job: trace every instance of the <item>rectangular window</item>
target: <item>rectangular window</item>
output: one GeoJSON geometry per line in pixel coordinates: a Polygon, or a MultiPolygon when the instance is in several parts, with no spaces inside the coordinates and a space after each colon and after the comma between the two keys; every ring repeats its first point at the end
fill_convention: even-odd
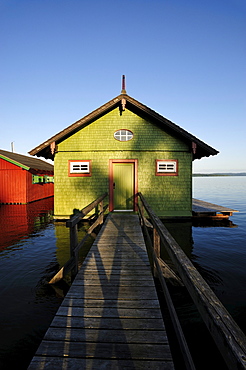
{"type": "Polygon", "coordinates": [[[86,176],[91,176],[91,161],[71,161],[73,160],[69,161],[69,176],[75,177],[86,176]]]}
{"type": "Polygon", "coordinates": [[[44,177],[40,175],[32,175],[32,184],[42,184],[46,181],[44,181],[44,177]]]}
{"type": "Polygon", "coordinates": [[[174,176],[178,175],[178,161],[176,160],[156,160],[156,175],[159,176],[174,176]]]}
{"type": "Polygon", "coordinates": [[[44,178],[44,182],[47,183],[54,183],[54,177],[53,176],[49,176],[45,175],[44,178]]]}

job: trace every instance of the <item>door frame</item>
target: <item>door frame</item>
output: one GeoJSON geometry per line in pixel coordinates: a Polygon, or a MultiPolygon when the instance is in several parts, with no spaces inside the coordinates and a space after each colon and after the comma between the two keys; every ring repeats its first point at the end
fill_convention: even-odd
{"type": "Polygon", "coordinates": [[[136,159],[110,159],[109,162],[109,210],[111,213],[114,209],[114,204],[113,185],[113,164],[116,163],[131,163],[135,166],[133,166],[134,170],[134,178],[133,185],[134,183],[133,195],[134,199],[133,200],[133,211],[137,211],[137,203],[138,183],[138,171],[137,173],[138,167],[138,160],[136,159]]]}

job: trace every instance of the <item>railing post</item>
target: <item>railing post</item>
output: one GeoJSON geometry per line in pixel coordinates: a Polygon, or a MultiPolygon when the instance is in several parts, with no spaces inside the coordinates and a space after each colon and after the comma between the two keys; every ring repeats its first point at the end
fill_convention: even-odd
{"type": "MultiPolygon", "coordinates": [[[[153,248],[157,258],[160,258],[160,237],[158,232],[156,228],[153,228],[153,248]]],[[[157,268],[154,262],[154,270],[153,268],[154,276],[157,277],[158,277],[158,273],[157,268]]]]}
{"type": "Polygon", "coordinates": [[[75,226],[70,226],[70,256],[72,259],[73,257],[75,262],[75,266],[71,271],[71,276],[72,280],[74,279],[78,271],[78,253],[75,253],[75,249],[78,243],[78,231],[77,224],[73,225],[75,226]]]}
{"type": "Polygon", "coordinates": [[[103,215],[104,217],[103,212],[103,199],[99,204],[99,210],[100,224],[103,224],[103,215]]]}
{"type": "Polygon", "coordinates": [[[160,237],[158,232],[156,228],[153,228],[153,244],[154,250],[156,254],[157,258],[160,258],[160,237]]]}
{"type": "Polygon", "coordinates": [[[144,215],[145,209],[143,204],[141,200],[141,205],[140,205],[142,217],[144,217],[144,215]]]}

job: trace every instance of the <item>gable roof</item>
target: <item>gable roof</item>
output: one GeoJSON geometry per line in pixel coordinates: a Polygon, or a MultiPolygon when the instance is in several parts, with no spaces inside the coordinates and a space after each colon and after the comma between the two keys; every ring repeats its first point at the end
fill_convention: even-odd
{"type": "Polygon", "coordinates": [[[32,169],[45,171],[49,171],[53,172],[54,171],[54,167],[53,165],[39,159],[30,157],[12,152],[7,151],[3,150],[0,150],[0,158],[16,165],[28,171],[28,170],[32,169]]]}
{"type": "Polygon", "coordinates": [[[54,154],[52,154],[50,147],[61,142],[78,131],[84,126],[94,121],[117,107],[121,110],[125,110],[122,107],[122,102],[125,103],[126,109],[127,109],[148,120],[156,124],[161,128],[169,133],[178,137],[187,143],[193,151],[193,159],[199,159],[205,156],[215,155],[219,153],[217,150],[208,145],[174,123],[162,116],[145,105],[144,105],[128,95],[123,93],[108,102],[84,117],[77,121],[49,139],[30,151],[29,154],[34,155],[41,156],[48,159],[48,158],[53,159],[54,154]]]}

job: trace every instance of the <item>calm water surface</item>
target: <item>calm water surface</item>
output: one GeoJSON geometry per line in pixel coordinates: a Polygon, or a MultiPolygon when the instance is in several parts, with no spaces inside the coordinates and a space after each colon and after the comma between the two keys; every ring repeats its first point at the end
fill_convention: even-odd
{"type": "MultiPolygon", "coordinates": [[[[0,369],[26,369],[37,347],[62,300],[69,286],[69,280],[58,286],[55,290],[46,284],[47,280],[69,258],[69,234],[64,224],[54,224],[52,220],[53,198],[45,201],[35,202],[30,205],[0,206],[0,258],[1,262],[0,277],[0,328],[1,332],[0,341],[0,369]]],[[[239,211],[230,218],[232,224],[193,227],[190,223],[180,225],[167,225],[173,235],[182,246],[193,262],[244,332],[246,332],[246,250],[245,246],[246,234],[246,177],[201,177],[193,179],[193,197],[235,209],[239,211]]],[[[191,301],[182,288],[171,288],[179,316],[197,365],[197,369],[201,369],[211,367],[215,350],[208,333],[191,301]]],[[[223,369],[223,364],[218,354],[218,368],[223,369]]],[[[85,232],[85,227],[80,229],[81,237],[85,232]]]]}
{"type": "Polygon", "coordinates": [[[208,281],[219,298],[240,325],[241,329],[246,333],[246,239],[246,177],[239,177],[206,177],[194,178],[194,197],[225,206],[240,211],[235,213],[230,219],[233,223],[232,227],[193,227],[193,233],[194,245],[192,253],[192,259],[208,273],[211,277],[208,281]]]}

